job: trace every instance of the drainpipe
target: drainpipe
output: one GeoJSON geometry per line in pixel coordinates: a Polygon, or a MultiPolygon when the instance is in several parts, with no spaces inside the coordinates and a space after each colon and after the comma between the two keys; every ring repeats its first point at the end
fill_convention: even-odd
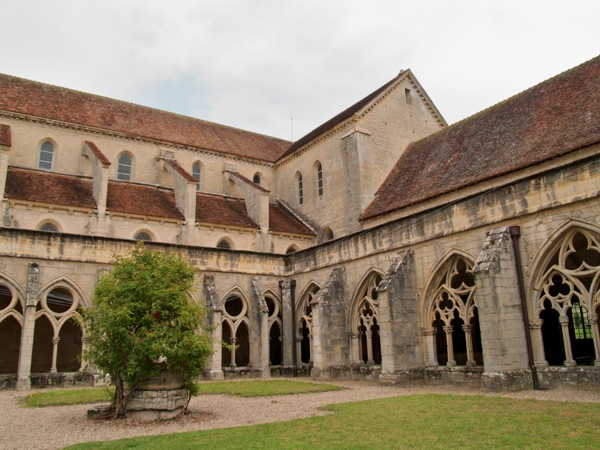
{"type": "Polygon", "coordinates": [[[291,299],[292,315],[292,332],[293,344],[292,348],[293,370],[293,376],[296,377],[298,376],[297,361],[297,347],[296,324],[296,316],[295,295],[296,281],[291,279],[290,286],[291,299]]]}
{"type": "Polygon", "coordinates": [[[519,295],[521,304],[523,321],[528,357],[528,362],[532,377],[533,386],[534,390],[539,390],[540,386],[537,371],[534,360],[531,333],[529,325],[529,318],[527,305],[525,295],[522,267],[519,249],[520,226],[510,226],[509,231],[513,247],[513,252],[515,256],[515,263],[517,275],[519,295]]]}

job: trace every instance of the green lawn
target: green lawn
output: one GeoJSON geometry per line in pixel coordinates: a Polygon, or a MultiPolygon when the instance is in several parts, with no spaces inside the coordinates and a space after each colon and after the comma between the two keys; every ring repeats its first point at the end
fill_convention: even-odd
{"type": "Polygon", "coordinates": [[[320,449],[339,448],[349,449],[380,448],[545,448],[600,448],[600,405],[575,403],[522,400],[477,396],[436,395],[431,394],[391,398],[328,406],[336,414],[280,423],[128,439],[101,443],[97,442],[69,447],[73,449],[130,449],[134,448],[155,449],[212,448],[243,449],[320,449]]]}
{"type": "Polygon", "coordinates": [[[27,396],[25,400],[26,406],[38,407],[63,405],[80,404],[102,402],[106,402],[111,400],[111,394],[108,390],[101,388],[88,388],[86,389],[66,389],[38,392],[27,396]]]}
{"type": "Polygon", "coordinates": [[[199,395],[206,394],[223,394],[236,395],[242,397],[250,397],[280,395],[298,394],[302,393],[330,391],[344,389],[341,387],[329,384],[322,384],[303,381],[277,380],[252,380],[248,381],[233,381],[219,382],[199,383],[199,395]]]}

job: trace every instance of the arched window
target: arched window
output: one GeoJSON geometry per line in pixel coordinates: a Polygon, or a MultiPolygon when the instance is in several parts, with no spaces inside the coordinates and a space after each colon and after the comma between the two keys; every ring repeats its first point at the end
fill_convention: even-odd
{"type": "Polygon", "coordinates": [[[238,295],[234,294],[228,296],[224,303],[222,313],[222,340],[232,347],[222,349],[222,366],[231,368],[248,366],[250,359],[250,345],[249,334],[248,311],[247,303],[238,295]]]}
{"type": "Polygon", "coordinates": [[[142,231],[136,234],[134,238],[135,240],[140,241],[152,242],[152,238],[149,233],[142,231]]]}
{"type": "Polygon", "coordinates": [[[564,236],[559,248],[551,256],[539,283],[537,305],[538,316],[542,321],[541,332],[546,362],[550,365],[592,365],[597,358],[594,341],[600,349],[600,335],[598,331],[598,325],[589,323],[591,316],[600,312],[599,290],[597,281],[600,276],[600,236],[584,230],[574,230],[564,236]]]}
{"type": "Polygon", "coordinates": [[[39,230],[42,231],[54,233],[58,233],[58,228],[53,223],[47,222],[45,223],[39,227],[39,230]]]}
{"type": "Polygon", "coordinates": [[[192,175],[193,177],[196,181],[196,191],[200,191],[201,189],[201,167],[199,163],[194,163],[192,169],[192,175]]]}
{"type": "Polygon", "coordinates": [[[475,293],[475,282],[471,263],[462,257],[457,255],[450,259],[443,270],[433,296],[430,318],[434,333],[437,363],[441,365],[453,366],[460,365],[474,366],[483,364],[480,332],[475,293]]]}
{"type": "Polygon", "coordinates": [[[303,180],[302,175],[299,171],[296,176],[297,184],[298,199],[298,203],[299,205],[303,205],[304,198],[303,185],[303,180]]]}
{"type": "Polygon", "coordinates": [[[231,243],[226,239],[221,239],[217,244],[217,248],[224,249],[231,249],[231,243]]]}
{"type": "Polygon", "coordinates": [[[286,251],[286,255],[287,253],[288,255],[296,252],[297,251],[298,251],[297,247],[295,245],[291,245],[286,251]]]}
{"type": "Polygon", "coordinates": [[[253,177],[253,182],[256,184],[260,185],[261,183],[261,177],[259,173],[256,173],[253,177]]]}
{"type": "Polygon", "coordinates": [[[331,228],[328,227],[324,230],[323,235],[323,241],[326,242],[330,241],[334,239],[334,234],[331,228]]]}
{"type": "Polygon", "coordinates": [[[123,154],[118,158],[117,179],[120,180],[132,180],[132,159],[128,154],[123,154]]]}
{"type": "Polygon", "coordinates": [[[309,364],[313,362],[312,319],[312,300],[320,289],[319,287],[313,284],[309,287],[301,298],[299,305],[296,311],[297,340],[297,355],[299,355],[299,362],[305,364],[309,364]]]}
{"type": "Polygon", "coordinates": [[[377,299],[378,299],[377,287],[381,281],[381,276],[376,273],[368,277],[361,288],[355,301],[356,309],[354,313],[354,328],[352,331],[352,339],[353,352],[358,361],[367,364],[381,364],[382,361],[379,328],[378,305],[377,299]]]}
{"type": "Polygon", "coordinates": [[[38,168],[44,170],[51,171],[53,168],[54,146],[50,141],[46,141],[42,143],[40,148],[38,164],[38,168]]]}
{"type": "Polygon", "coordinates": [[[269,361],[270,365],[282,365],[282,319],[280,303],[274,295],[264,295],[265,302],[268,308],[269,343],[269,361]]]}
{"type": "Polygon", "coordinates": [[[10,287],[0,279],[0,342],[3,342],[0,346],[0,374],[16,374],[18,371],[18,367],[22,329],[23,307],[22,303],[15,290],[10,287]]]}
{"type": "Polygon", "coordinates": [[[316,167],[316,173],[317,193],[320,198],[323,194],[324,190],[323,185],[323,175],[322,164],[319,162],[317,162],[316,167]]]}

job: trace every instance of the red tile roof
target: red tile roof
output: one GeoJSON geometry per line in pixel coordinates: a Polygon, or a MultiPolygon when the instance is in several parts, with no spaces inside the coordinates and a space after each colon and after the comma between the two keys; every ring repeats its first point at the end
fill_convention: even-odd
{"type": "Polygon", "coordinates": [[[99,159],[102,164],[107,166],[111,165],[111,163],[108,159],[101,151],[96,145],[96,144],[90,141],[85,141],[85,142],[93,153],[99,159]]]}
{"type": "Polygon", "coordinates": [[[168,164],[181,176],[188,181],[195,182],[197,181],[193,176],[182,167],[179,164],[176,160],[170,159],[165,159],[165,162],[168,164]]]}
{"type": "Polygon", "coordinates": [[[299,220],[288,212],[287,210],[278,204],[271,204],[269,206],[269,229],[274,232],[296,234],[310,236],[315,236],[315,234],[299,220]]]}
{"type": "MultiPolygon", "coordinates": [[[[44,171],[9,167],[8,171],[5,194],[8,199],[64,206],[95,209],[96,205],[93,199],[93,187],[90,179],[44,171]]],[[[174,193],[170,190],[119,181],[109,181],[107,200],[107,208],[110,212],[180,220],[184,218],[177,208],[174,193]]],[[[260,228],[247,216],[245,201],[242,199],[197,193],[196,221],[228,227],[237,227],[256,229],[260,228]]],[[[290,213],[278,205],[270,204],[269,208],[270,218],[270,231],[315,236],[312,232],[290,213]]]]}
{"type": "Polygon", "coordinates": [[[138,185],[126,182],[113,181],[109,181],[107,197],[107,209],[111,212],[118,212],[122,213],[173,219],[183,219],[183,216],[176,206],[175,197],[173,191],[150,186],[138,185]]]}
{"type": "Polygon", "coordinates": [[[8,147],[12,147],[11,130],[9,125],[8,125],[0,124],[0,145],[8,147]]]}
{"type": "Polygon", "coordinates": [[[410,145],[377,192],[375,199],[363,213],[362,219],[378,216],[477,183],[524,168],[587,146],[600,142],[600,56],[458,123],[410,145]]]}
{"type": "Polygon", "coordinates": [[[354,104],[316,128],[298,140],[294,142],[281,158],[283,158],[291,154],[295,151],[348,119],[367,105],[397,81],[400,77],[404,75],[406,71],[401,71],[399,75],[376,90],[364,98],[354,104]]]}
{"type": "Polygon", "coordinates": [[[16,200],[66,206],[94,209],[96,205],[93,199],[92,181],[74,176],[64,175],[41,171],[22,169],[12,167],[8,169],[5,193],[5,197],[16,200]]]}
{"type": "Polygon", "coordinates": [[[232,226],[259,229],[258,225],[251,220],[247,215],[245,201],[237,198],[227,197],[198,193],[196,204],[196,219],[198,222],[226,226],[232,226]]]}
{"type": "Polygon", "coordinates": [[[0,110],[8,111],[31,116],[56,120],[68,123],[87,126],[190,147],[203,149],[272,162],[276,161],[289,147],[291,142],[168,112],[64,88],[0,74],[0,110]]]}
{"type": "Polygon", "coordinates": [[[228,171],[231,175],[239,179],[245,183],[250,185],[255,188],[263,192],[267,193],[271,192],[260,185],[239,174],[238,172],[228,171]]]}

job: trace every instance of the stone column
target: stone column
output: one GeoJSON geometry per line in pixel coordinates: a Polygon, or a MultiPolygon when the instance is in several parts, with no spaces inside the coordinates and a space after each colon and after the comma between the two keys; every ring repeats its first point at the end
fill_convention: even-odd
{"type": "Polygon", "coordinates": [[[575,366],[577,365],[574,359],[573,360],[568,324],[569,320],[568,316],[560,316],[560,322],[563,340],[564,349],[565,353],[565,359],[564,366],[569,367],[575,366]]]}
{"type": "Polygon", "coordinates": [[[213,275],[205,275],[203,281],[203,292],[208,311],[208,323],[212,331],[211,336],[213,344],[213,352],[209,359],[209,363],[205,375],[209,378],[219,380],[224,379],[224,374],[222,368],[222,348],[221,344],[222,336],[222,308],[217,293],[213,275]]]}
{"type": "Polygon", "coordinates": [[[57,362],[58,346],[60,341],[60,337],[53,337],[52,340],[53,345],[52,356],[52,364],[51,368],[50,373],[57,373],[57,362]]]}
{"type": "MultiPolygon", "coordinates": [[[[269,313],[268,308],[261,310],[261,321],[260,325],[261,335],[261,355],[260,362],[261,378],[270,378],[270,367],[269,363],[270,349],[269,326],[268,321],[268,315],[269,313]]],[[[266,308],[266,302],[265,305],[266,308]]]]}
{"type": "Polygon", "coordinates": [[[598,314],[592,314],[590,321],[591,326],[594,345],[595,355],[595,366],[600,366],[600,333],[598,327],[598,314]]]}
{"type": "Polygon", "coordinates": [[[454,326],[444,326],[443,329],[446,334],[447,354],[448,359],[447,364],[448,367],[452,367],[456,366],[456,362],[454,358],[453,341],[453,337],[452,335],[454,326]]]}
{"type": "Polygon", "coordinates": [[[347,364],[348,360],[347,322],[344,299],[345,271],[343,267],[334,268],[323,288],[318,291],[311,301],[312,315],[309,331],[309,338],[311,342],[311,359],[314,363],[313,368],[313,376],[329,376],[329,368],[347,364]]]}
{"type": "Polygon", "coordinates": [[[418,309],[418,299],[416,287],[414,264],[414,256],[412,250],[399,253],[377,287],[378,299],[378,310],[382,363],[382,373],[392,373],[396,371],[423,367],[423,356],[421,351],[420,328],[420,319],[418,309]]]}
{"type": "Polygon", "coordinates": [[[528,370],[529,366],[527,344],[527,340],[523,323],[523,311],[519,291],[519,283],[512,243],[508,227],[502,227],[490,231],[487,236],[473,268],[475,278],[477,305],[478,309],[482,343],[485,374],[528,370]]]}
{"type": "Polygon", "coordinates": [[[292,310],[292,289],[290,281],[280,281],[282,317],[282,340],[283,358],[282,365],[287,368],[294,366],[294,359],[293,357],[295,350],[297,355],[301,355],[294,348],[297,346],[296,329],[294,314],[292,310]]]}
{"type": "Polygon", "coordinates": [[[237,337],[233,336],[231,339],[231,356],[230,367],[232,368],[236,368],[237,366],[236,361],[235,363],[236,357],[236,353],[237,337]]]}
{"type": "Polygon", "coordinates": [[[28,269],[28,275],[26,291],[26,304],[23,319],[17,379],[17,390],[28,390],[31,386],[30,378],[32,355],[33,357],[33,346],[35,326],[35,317],[37,302],[37,294],[39,278],[39,267],[37,263],[30,263],[28,269]]]}
{"type": "Polygon", "coordinates": [[[374,364],[373,356],[373,352],[372,337],[373,332],[369,330],[365,332],[366,337],[367,353],[367,364],[374,364]]]}
{"type": "Polygon", "coordinates": [[[427,358],[426,365],[430,367],[434,367],[439,366],[437,359],[437,352],[435,338],[436,334],[436,330],[435,326],[430,328],[426,328],[422,330],[422,335],[425,341],[426,352],[427,352],[426,356],[427,358]]]}
{"type": "Polygon", "coordinates": [[[469,324],[462,324],[462,328],[465,334],[466,345],[467,355],[467,361],[466,366],[471,367],[476,365],[474,357],[472,337],[471,330],[472,326],[469,324]]]}
{"type": "Polygon", "coordinates": [[[79,371],[84,372],[88,370],[89,366],[89,362],[84,356],[86,352],[89,347],[90,339],[88,338],[83,337],[82,340],[82,348],[81,359],[81,363],[79,371]]]}
{"type": "Polygon", "coordinates": [[[548,363],[545,359],[545,355],[543,343],[542,332],[543,319],[536,319],[529,322],[531,331],[532,345],[534,357],[534,362],[536,366],[548,366],[548,363]]]}

